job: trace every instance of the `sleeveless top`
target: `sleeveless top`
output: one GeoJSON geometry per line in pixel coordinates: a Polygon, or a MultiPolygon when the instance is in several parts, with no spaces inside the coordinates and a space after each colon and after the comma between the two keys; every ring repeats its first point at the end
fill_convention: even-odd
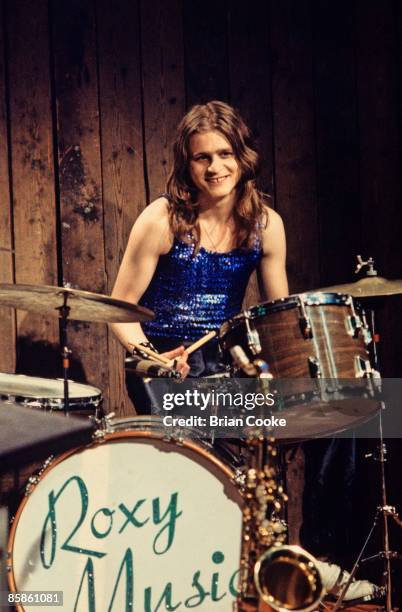
{"type": "Polygon", "coordinates": [[[142,324],[145,334],[156,339],[177,338],[186,341],[195,341],[209,331],[218,330],[222,323],[240,312],[249,277],[261,259],[262,250],[258,237],[252,249],[237,248],[225,253],[212,252],[201,247],[194,257],[194,245],[175,239],[172,248],[167,254],[160,256],[153,278],[139,303],[155,311],[155,319],[142,324]]]}

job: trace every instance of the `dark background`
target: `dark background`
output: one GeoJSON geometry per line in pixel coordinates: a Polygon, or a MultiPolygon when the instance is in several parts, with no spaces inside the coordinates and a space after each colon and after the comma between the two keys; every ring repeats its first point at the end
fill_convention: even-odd
{"type": "MultiPolygon", "coordinates": [[[[402,5],[398,0],[323,0],[219,1],[212,3],[196,0],[0,0],[0,246],[16,249],[14,255],[0,251],[0,282],[63,284],[106,294],[111,291],[132,223],[145,205],[162,191],[171,161],[170,143],[178,120],[190,105],[212,99],[226,100],[238,108],[253,129],[264,160],[259,186],[272,195],[274,208],[283,216],[287,233],[289,279],[292,293],[354,280],[355,255],[374,256],[378,273],[389,278],[402,277],[401,134],[402,5]]],[[[125,393],[121,350],[104,325],[71,323],[68,336],[75,362],[71,377],[102,388],[108,407],[121,416],[134,411],[125,393]]],[[[57,376],[58,320],[2,309],[0,324],[0,371],[57,376]]],[[[377,314],[382,341],[380,352],[383,376],[401,376],[402,367],[401,297],[384,300],[377,314]]],[[[360,499],[367,517],[376,506],[375,465],[364,463],[360,499]]],[[[392,503],[400,502],[400,442],[390,442],[389,463],[392,503]]],[[[360,537],[364,529],[357,506],[354,532],[360,537]]],[[[247,299],[248,305],[259,301],[253,284],[247,299]]]]}

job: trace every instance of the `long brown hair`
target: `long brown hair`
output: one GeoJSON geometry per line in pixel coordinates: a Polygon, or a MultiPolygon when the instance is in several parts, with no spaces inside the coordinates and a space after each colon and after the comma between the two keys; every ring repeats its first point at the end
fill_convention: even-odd
{"type": "Polygon", "coordinates": [[[261,221],[267,222],[267,210],[263,194],[256,189],[255,182],[259,166],[259,157],[252,143],[250,131],[237,111],[223,101],[211,101],[205,104],[193,106],[179,124],[173,149],[174,153],[173,167],[167,182],[167,192],[170,198],[169,215],[170,228],[176,238],[187,241],[192,240],[195,244],[195,254],[198,250],[200,241],[200,228],[198,220],[197,190],[192,182],[189,169],[189,144],[192,134],[211,131],[219,132],[229,141],[240,167],[241,177],[236,187],[237,197],[233,215],[236,227],[236,247],[251,248],[259,231],[261,221]]]}

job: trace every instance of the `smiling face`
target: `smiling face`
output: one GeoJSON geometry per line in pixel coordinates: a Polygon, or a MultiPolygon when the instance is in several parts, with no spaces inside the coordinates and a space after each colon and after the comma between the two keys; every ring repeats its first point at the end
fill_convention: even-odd
{"type": "Polygon", "coordinates": [[[195,133],[191,137],[189,143],[189,168],[191,179],[199,194],[209,200],[219,200],[227,197],[233,194],[241,176],[240,166],[236,158],[232,147],[229,142],[220,132],[214,131],[195,133]]]}

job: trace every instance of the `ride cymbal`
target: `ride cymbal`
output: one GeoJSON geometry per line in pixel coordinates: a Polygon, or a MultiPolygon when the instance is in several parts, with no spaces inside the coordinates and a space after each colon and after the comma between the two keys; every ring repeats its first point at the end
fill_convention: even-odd
{"type": "Polygon", "coordinates": [[[40,314],[60,317],[65,316],[69,319],[92,322],[114,323],[121,322],[139,322],[153,319],[154,313],[148,309],[129,302],[114,299],[108,296],[87,291],[62,287],[42,285],[0,284],[0,306],[5,306],[23,310],[35,312],[40,314]],[[67,311],[62,312],[65,306],[67,311]]]}
{"type": "Polygon", "coordinates": [[[318,289],[317,292],[344,293],[356,298],[368,298],[402,294],[402,280],[388,280],[379,276],[369,276],[352,283],[337,285],[318,289]]]}

